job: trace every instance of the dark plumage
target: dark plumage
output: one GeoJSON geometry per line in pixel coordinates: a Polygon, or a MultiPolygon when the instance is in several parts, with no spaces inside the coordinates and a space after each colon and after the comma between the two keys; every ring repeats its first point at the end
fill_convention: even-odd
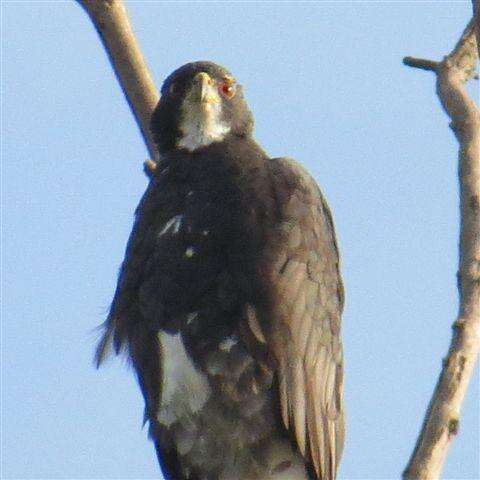
{"type": "Polygon", "coordinates": [[[173,480],[334,479],[343,446],[343,418],[342,395],[343,365],[339,323],[344,301],[335,236],[330,212],[314,180],[299,166],[286,158],[270,159],[251,137],[253,120],[239,88],[226,70],[210,62],[196,62],[177,69],[164,83],[161,99],[152,119],[152,128],[161,157],[136,212],[136,218],[103,337],[96,351],[99,365],[112,343],[116,352],[125,349],[134,366],[145,400],[145,415],[164,476],[173,480]]]}

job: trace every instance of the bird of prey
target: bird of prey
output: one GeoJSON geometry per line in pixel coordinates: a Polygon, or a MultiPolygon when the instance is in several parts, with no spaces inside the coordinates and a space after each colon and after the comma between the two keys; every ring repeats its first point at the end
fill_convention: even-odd
{"type": "Polygon", "coordinates": [[[188,63],[172,73],[164,82],[160,100],[152,116],[151,128],[160,156],[138,208],[111,307],[96,354],[98,366],[110,350],[125,352],[133,365],[145,400],[145,416],[164,477],[171,480],[334,480],[344,442],[344,418],[342,402],[343,364],[340,325],[344,294],[339,269],[339,257],[330,210],[313,178],[292,159],[269,157],[252,138],[253,120],[240,87],[228,71],[212,62],[188,63]]]}

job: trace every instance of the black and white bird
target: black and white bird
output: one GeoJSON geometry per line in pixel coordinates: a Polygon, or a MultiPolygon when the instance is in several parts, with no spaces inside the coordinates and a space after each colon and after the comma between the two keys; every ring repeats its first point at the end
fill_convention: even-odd
{"type": "Polygon", "coordinates": [[[340,326],[344,292],[339,271],[339,259],[331,213],[317,185],[304,169],[288,158],[270,158],[252,138],[253,119],[242,94],[242,89],[225,69],[211,62],[196,62],[183,65],[165,80],[160,101],[152,117],[152,130],[161,156],[138,208],[112,305],[96,355],[99,366],[111,348],[117,353],[126,352],[136,372],[145,401],[145,416],[164,477],[171,480],[331,480],[335,477],[344,442],[344,418],[342,402],[343,364],[340,326]]]}

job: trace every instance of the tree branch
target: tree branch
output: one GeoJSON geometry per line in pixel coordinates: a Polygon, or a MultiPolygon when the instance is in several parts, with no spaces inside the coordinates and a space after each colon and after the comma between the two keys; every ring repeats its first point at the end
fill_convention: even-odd
{"type": "MultiPolygon", "coordinates": [[[[152,160],[157,158],[156,148],[150,130],[150,118],[159,98],[158,94],[131,28],[123,2],[119,0],[76,0],[86,10],[102,41],[118,80],[139,127],[152,160]]],[[[146,169],[153,168],[147,165],[146,169]]]]}
{"type": "MultiPolygon", "coordinates": [[[[458,318],[453,325],[453,337],[438,381],[427,411],[415,448],[403,475],[403,479],[435,480],[440,476],[449,446],[458,431],[460,411],[480,350],[480,113],[478,108],[465,92],[464,83],[473,77],[478,55],[475,33],[475,21],[472,19],[452,52],[434,68],[437,78],[437,92],[442,105],[451,120],[451,126],[459,142],[460,215],[461,213],[458,284],[460,299],[458,318]]],[[[424,68],[409,59],[405,63],[415,67],[424,68]]]]}
{"type": "Polygon", "coordinates": [[[403,62],[406,66],[408,66],[428,71],[432,71],[436,72],[440,62],[437,62],[425,59],[421,59],[407,56],[408,57],[404,57],[403,62]]]}

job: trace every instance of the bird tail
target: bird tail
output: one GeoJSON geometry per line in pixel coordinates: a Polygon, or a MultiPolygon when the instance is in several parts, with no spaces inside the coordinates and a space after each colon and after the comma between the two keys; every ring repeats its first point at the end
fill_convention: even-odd
{"type": "Polygon", "coordinates": [[[94,363],[97,368],[99,368],[113,350],[116,356],[124,351],[126,346],[128,337],[128,331],[126,331],[128,323],[124,321],[120,321],[120,317],[116,316],[110,315],[105,322],[100,325],[97,329],[104,331],[96,347],[94,357],[94,363]]]}
{"type": "Polygon", "coordinates": [[[103,334],[98,342],[95,350],[94,359],[94,364],[98,369],[110,353],[113,341],[114,331],[112,324],[107,320],[98,327],[97,326],[97,330],[103,330],[103,334]]]}

